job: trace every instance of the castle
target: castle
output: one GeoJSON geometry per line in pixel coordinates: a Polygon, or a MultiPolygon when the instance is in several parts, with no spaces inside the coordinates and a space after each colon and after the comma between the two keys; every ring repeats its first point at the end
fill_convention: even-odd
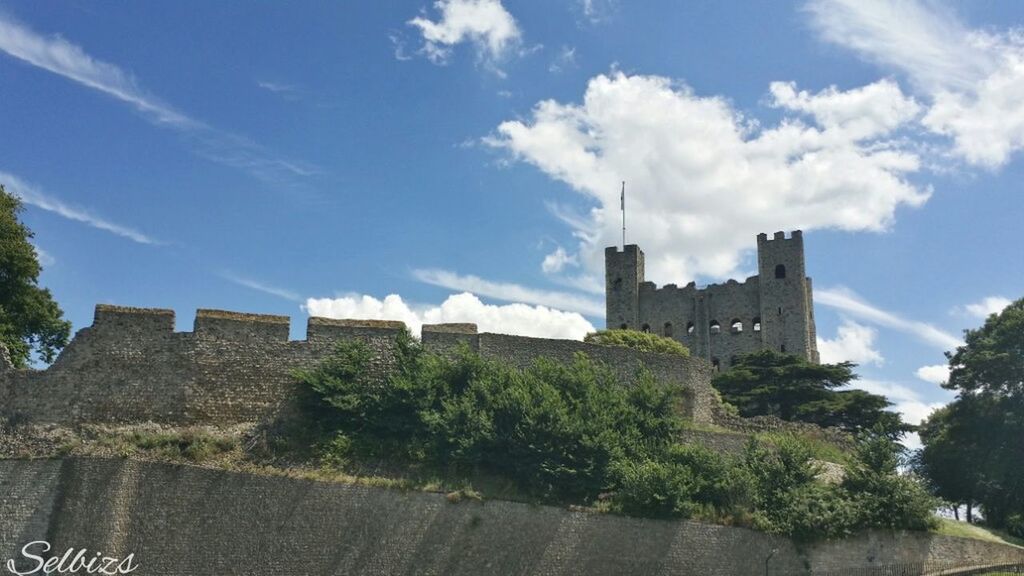
{"type": "Polygon", "coordinates": [[[767,349],[801,356],[813,362],[818,362],[811,279],[806,276],[802,232],[797,229],[788,239],[783,232],[776,232],[771,240],[763,233],[757,236],[758,274],[741,283],[734,280],[701,288],[692,282],[681,288],[674,284],[658,287],[644,278],[644,254],[637,245],[606,248],[606,327],[652,332],[672,338],[687,346],[693,354],[709,361],[717,370],[732,367],[740,355],[767,349]]]}

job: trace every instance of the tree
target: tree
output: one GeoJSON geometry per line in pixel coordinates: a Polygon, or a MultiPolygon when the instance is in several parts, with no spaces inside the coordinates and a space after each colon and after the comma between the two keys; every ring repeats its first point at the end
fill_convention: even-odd
{"type": "Polygon", "coordinates": [[[913,426],[904,423],[898,414],[886,410],[891,404],[886,398],[860,390],[837,390],[858,378],[853,371],[854,364],[847,362],[835,364],[815,364],[797,356],[780,354],[768,349],[740,357],[731,369],[716,376],[712,383],[726,401],[736,406],[743,417],[772,415],[788,421],[801,421],[828,427],[837,427],[853,433],[869,430],[881,425],[890,438],[897,438],[903,433],[913,430],[913,426]]]}
{"type": "Polygon", "coordinates": [[[676,355],[686,357],[690,355],[689,349],[679,342],[671,338],[651,333],[625,329],[614,329],[588,333],[583,340],[588,343],[632,348],[641,351],[676,355]]]}
{"type": "Polygon", "coordinates": [[[919,457],[922,469],[936,493],[955,500],[967,496],[980,504],[987,522],[995,526],[1004,526],[1024,514],[1024,444],[1021,440],[1024,435],[1024,298],[1006,307],[1001,313],[990,315],[981,328],[965,331],[965,343],[947,356],[951,375],[945,387],[958,391],[958,397],[945,411],[938,413],[925,424],[922,436],[923,449],[919,457]]]}
{"type": "Polygon", "coordinates": [[[34,350],[45,362],[51,362],[59,351],[66,345],[70,334],[70,322],[63,319],[63,313],[48,290],[37,285],[41,269],[35,249],[30,241],[34,234],[18,219],[18,213],[23,209],[19,198],[7,193],[0,184],[0,343],[6,347],[12,363],[17,367],[25,366],[34,350]]]}

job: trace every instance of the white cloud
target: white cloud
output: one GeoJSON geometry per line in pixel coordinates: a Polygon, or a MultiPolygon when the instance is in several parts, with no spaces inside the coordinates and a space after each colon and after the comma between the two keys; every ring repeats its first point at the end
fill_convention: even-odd
{"type": "Polygon", "coordinates": [[[134,229],[114,223],[92,213],[88,210],[80,207],[72,206],[44,193],[37,188],[6,172],[0,170],[0,182],[8,192],[20,198],[24,203],[56,214],[67,219],[83,223],[87,225],[131,240],[143,244],[162,244],[157,240],[134,229]]]}
{"type": "Polygon", "coordinates": [[[1009,299],[1001,296],[989,296],[977,302],[953,309],[955,313],[968,316],[982,320],[986,319],[992,314],[998,314],[1013,302],[1009,299]]]}
{"type": "Polygon", "coordinates": [[[928,365],[920,367],[915,371],[915,375],[920,379],[927,382],[940,385],[945,383],[948,379],[949,375],[949,368],[948,364],[938,364],[936,365],[928,365]]]}
{"type": "Polygon", "coordinates": [[[884,361],[883,355],[874,347],[877,332],[873,328],[859,324],[845,318],[838,329],[836,338],[831,340],[819,337],[817,342],[817,346],[822,362],[830,364],[847,361],[853,362],[859,365],[872,364],[880,366],[884,361]]]}
{"type": "MultiPolygon", "coordinates": [[[[861,389],[874,394],[885,396],[893,405],[890,410],[900,413],[904,421],[917,426],[930,415],[933,411],[946,405],[953,397],[953,393],[946,393],[946,401],[930,402],[924,400],[918,392],[908,386],[896,383],[867,379],[861,379],[851,384],[849,388],[861,389]]],[[[921,447],[920,439],[916,433],[910,433],[903,438],[903,442],[909,449],[916,449],[921,447]]]]}
{"type": "Polygon", "coordinates": [[[303,298],[293,291],[277,287],[243,276],[238,275],[228,271],[224,271],[220,273],[222,278],[237,284],[248,288],[284,299],[297,302],[302,302],[303,298]]]}
{"type": "Polygon", "coordinates": [[[798,93],[792,84],[775,85],[774,105],[802,115],[812,124],[791,116],[772,128],[761,128],[738,112],[722,97],[696,95],[690,88],[663,77],[612,73],[591,78],[580,104],[563,104],[550,99],[537,104],[529,119],[504,121],[485,142],[565,183],[595,205],[583,214],[559,207],[561,219],[573,227],[580,238],[580,260],[595,275],[603,268],[603,247],[619,243],[619,181],[627,181],[626,201],[629,221],[638,224],[629,228],[629,240],[644,247],[649,280],[683,283],[699,275],[721,278],[741,272],[742,256],[751,252],[756,234],[783,229],[886,230],[900,206],[921,206],[931,194],[907,181],[906,176],[919,170],[920,158],[897,143],[895,129],[914,115],[916,105],[888,81],[847,92],[831,89],[817,95],[798,93]],[[868,107],[881,108],[867,120],[856,119],[868,107]]]}
{"type": "Polygon", "coordinates": [[[579,7],[586,19],[592,23],[597,23],[609,20],[616,7],[616,0],[579,0],[579,7]]]}
{"type": "Polygon", "coordinates": [[[492,63],[501,59],[514,47],[520,43],[521,33],[514,17],[505,9],[500,0],[438,0],[433,4],[440,17],[436,22],[422,15],[412,19],[408,24],[419,29],[424,41],[423,52],[431,61],[441,64],[447,62],[455,45],[468,41],[475,46],[479,60],[492,63]]]}
{"type": "Polygon", "coordinates": [[[478,324],[478,331],[550,338],[580,339],[595,328],[579,314],[557,310],[543,306],[531,306],[519,303],[503,305],[490,305],[482,302],[474,294],[462,293],[449,296],[441,305],[419,306],[408,304],[398,295],[392,294],[382,300],[366,295],[354,295],[337,298],[311,298],[306,301],[305,307],[311,315],[335,318],[399,320],[405,323],[415,333],[419,333],[423,324],[472,322],[478,324]]]}
{"type": "Polygon", "coordinates": [[[511,283],[492,282],[472,275],[462,276],[450,271],[431,269],[422,269],[413,271],[413,276],[422,282],[454,290],[470,292],[503,301],[528,303],[595,316],[603,316],[605,312],[605,303],[589,297],[569,293],[534,289],[511,283]]]}
{"type": "Polygon", "coordinates": [[[570,68],[574,68],[577,66],[576,59],[576,47],[563,46],[550,63],[548,70],[552,73],[560,73],[570,68]]]}
{"type": "Polygon", "coordinates": [[[575,266],[579,264],[575,255],[569,255],[562,246],[558,246],[555,251],[546,255],[542,263],[542,270],[548,274],[552,274],[561,273],[566,266],[575,266]]]}
{"type": "Polygon", "coordinates": [[[49,253],[37,245],[33,244],[33,247],[36,253],[37,259],[41,267],[46,268],[52,266],[56,263],[56,259],[49,253]]]}
{"type": "Polygon", "coordinates": [[[0,50],[18,59],[96,90],[132,106],[155,125],[172,129],[188,138],[199,155],[231,167],[243,170],[257,177],[277,184],[294,176],[307,176],[314,173],[313,169],[294,162],[274,157],[260,146],[242,137],[215,129],[176,110],[140,88],[134,78],[115,65],[95,59],[78,46],[58,36],[44,37],[0,12],[0,50]]]}
{"type": "Polygon", "coordinates": [[[866,302],[854,293],[844,288],[815,289],[814,298],[816,303],[835,308],[863,320],[911,334],[925,342],[944,350],[951,350],[962,344],[960,339],[928,323],[906,319],[894,313],[883,310],[866,302]]]}
{"type": "Polygon", "coordinates": [[[824,39],[850,49],[866,59],[905,74],[918,89],[930,98],[930,106],[921,123],[930,130],[951,139],[953,152],[971,164],[992,168],[1005,164],[1013,153],[1024,147],[1024,35],[1017,29],[998,31],[970,29],[959,20],[952,10],[937,2],[870,0],[812,0],[807,4],[813,23],[824,39]]]}

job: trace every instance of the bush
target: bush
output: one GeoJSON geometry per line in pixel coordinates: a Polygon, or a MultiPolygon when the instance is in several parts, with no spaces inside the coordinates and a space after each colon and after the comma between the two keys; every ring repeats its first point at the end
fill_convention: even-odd
{"type": "Polygon", "coordinates": [[[1012,514],[1007,517],[1005,524],[1006,531],[1012,536],[1024,539],[1024,514],[1012,514]]]}
{"type": "Polygon", "coordinates": [[[897,474],[898,456],[894,443],[883,436],[864,439],[841,486],[820,483],[810,443],[790,436],[772,436],[770,444],[754,439],[740,457],[731,457],[700,446],[681,446],[676,441],[685,421],[676,410],[679,388],[661,387],[643,370],[629,386],[622,386],[612,369],[581,354],[568,364],[541,359],[525,369],[482,358],[463,347],[450,358],[429,353],[405,333],[395,341],[393,367],[384,375],[366,345],[357,341],[341,342],[336,353],[316,368],[297,375],[311,393],[306,405],[310,434],[323,466],[345,468],[369,458],[447,478],[493,478],[513,484],[518,494],[546,502],[590,504],[611,493],[606,507],[625,514],[662,518],[693,518],[751,525],[766,531],[807,539],[844,535],[860,527],[927,528],[934,504],[914,479],[897,474]]]}
{"type": "Polygon", "coordinates": [[[678,390],[659,387],[648,373],[640,373],[632,386],[621,386],[613,370],[580,354],[568,365],[541,359],[525,370],[482,358],[464,348],[451,359],[427,352],[405,334],[396,341],[396,368],[383,379],[372,373],[369,350],[359,341],[344,342],[327,362],[298,376],[320,400],[314,411],[321,422],[330,422],[319,445],[324,462],[343,463],[354,458],[379,457],[429,467],[450,474],[490,473],[514,481],[519,491],[547,501],[591,501],[610,486],[610,468],[612,461],[644,458],[670,446],[684,422],[675,411],[678,390]]]}
{"type": "Polygon", "coordinates": [[[691,356],[689,349],[678,341],[651,333],[622,329],[612,329],[586,334],[584,342],[595,344],[624,347],[635,349],[641,351],[675,355],[685,357],[691,356]]]}

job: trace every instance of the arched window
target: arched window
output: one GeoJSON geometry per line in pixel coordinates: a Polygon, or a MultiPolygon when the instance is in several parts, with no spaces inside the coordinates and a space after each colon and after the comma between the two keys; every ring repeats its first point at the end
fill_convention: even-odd
{"type": "Polygon", "coordinates": [[[693,322],[688,322],[687,325],[687,329],[686,327],[687,334],[693,334],[695,330],[695,326],[693,322]]]}
{"type": "Polygon", "coordinates": [[[711,334],[719,334],[721,329],[719,324],[717,320],[712,320],[710,324],[710,330],[711,334]]]}
{"type": "Polygon", "coordinates": [[[732,320],[731,325],[731,332],[735,334],[743,332],[743,324],[741,320],[737,318],[732,320]]]}
{"type": "Polygon", "coordinates": [[[775,267],[775,279],[786,279],[786,269],[784,265],[780,264],[775,267]]]}
{"type": "Polygon", "coordinates": [[[646,323],[642,325],[641,330],[641,331],[645,333],[649,333],[650,332],[650,328],[649,324],[646,324],[646,323]]]}
{"type": "Polygon", "coordinates": [[[626,323],[622,323],[619,328],[619,329],[624,330],[628,329],[628,325],[626,323]]]}
{"type": "Polygon", "coordinates": [[[673,335],[673,327],[671,322],[666,322],[664,325],[663,335],[666,337],[672,337],[673,335]]]}
{"type": "Polygon", "coordinates": [[[712,361],[713,370],[716,372],[720,371],[720,362],[718,358],[713,356],[712,361]]]}
{"type": "Polygon", "coordinates": [[[752,319],[753,327],[753,331],[756,332],[760,332],[761,330],[761,319],[760,317],[756,317],[752,319]]]}

